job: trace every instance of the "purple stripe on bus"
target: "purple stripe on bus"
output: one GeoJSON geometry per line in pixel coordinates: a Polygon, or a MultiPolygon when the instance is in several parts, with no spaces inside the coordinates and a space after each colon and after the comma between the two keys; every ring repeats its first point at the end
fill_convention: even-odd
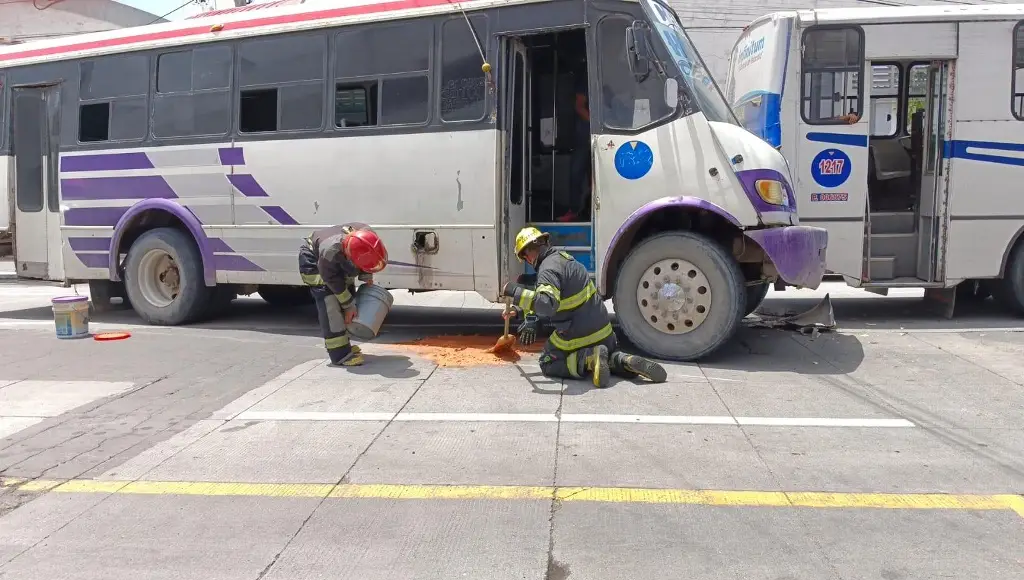
{"type": "Polygon", "coordinates": [[[104,226],[111,227],[115,226],[120,218],[128,211],[129,207],[93,207],[89,208],[71,208],[63,212],[65,226],[104,226]]]}
{"type": "Polygon", "coordinates": [[[128,153],[98,154],[90,154],[61,157],[60,172],[109,171],[143,169],[154,169],[153,163],[144,152],[130,152],[128,153]]]}
{"type": "Polygon", "coordinates": [[[109,255],[106,253],[75,253],[76,257],[88,268],[109,268],[109,255]]]}
{"type": "Polygon", "coordinates": [[[208,245],[211,252],[220,253],[234,253],[234,250],[229,246],[223,240],[219,238],[208,238],[208,245]]]}
{"type": "Polygon", "coordinates": [[[248,174],[232,174],[227,176],[232,185],[240,192],[247,197],[269,197],[265,190],[258,184],[253,176],[248,174]]]}
{"type": "Polygon", "coordinates": [[[260,206],[266,213],[276,220],[282,225],[298,225],[299,222],[291,216],[280,206],[260,206]]]}
{"type": "Polygon", "coordinates": [[[73,178],[61,180],[61,198],[67,200],[131,199],[174,198],[178,197],[163,178],[159,176],[125,176],[123,177],[73,178]]]}
{"type": "Polygon", "coordinates": [[[69,237],[68,242],[73,251],[79,252],[86,251],[101,251],[105,252],[109,250],[110,242],[110,238],[84,237],[69,237]]]}
{"type": "Polygon", "coordinates": [[[219,271],[263,271],[265,270],[242,256],[236,255],[215,254],[213,257],[215,268],[219,271]]]}
{"type": "Polygon", "coordinates": [[[220,148],[218,151],[220,160],[222,165],[231,166],[241,166],[245,165],[244,153],[242,148],[234,147],[230,148],[220,148]]]}

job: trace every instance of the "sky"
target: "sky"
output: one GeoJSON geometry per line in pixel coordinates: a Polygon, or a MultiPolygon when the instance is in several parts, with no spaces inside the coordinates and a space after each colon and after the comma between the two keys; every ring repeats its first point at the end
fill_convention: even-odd
{"type": "Polygon", "coordinates": [[[186,3],[186,0],[116,0],[122,3],[153,13],[157,16],[162,16],[173,11],[173,13],[166,17],[169,20],[180,20],[199,13],[199,8],[190,1],[188,6],[176,11],[174,10],[186,3]]]}

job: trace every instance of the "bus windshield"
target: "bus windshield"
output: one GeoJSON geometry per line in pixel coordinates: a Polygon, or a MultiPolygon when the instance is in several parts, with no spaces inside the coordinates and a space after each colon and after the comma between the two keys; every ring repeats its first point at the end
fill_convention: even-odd
{"type": "Polygon", "coordinates": [[[700,109],[710,121],[724,122],[738,125],[739,123],[692,42],[686,34],[678,18],[672,10],[658,0],[644,0],[643,4],[651,19],[657,32],[683,77],[687,87],[694,96],[700,109]]]}

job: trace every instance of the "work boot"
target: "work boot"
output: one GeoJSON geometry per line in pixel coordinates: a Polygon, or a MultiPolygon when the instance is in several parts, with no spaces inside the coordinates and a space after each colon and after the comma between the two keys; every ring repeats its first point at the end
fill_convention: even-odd
{"type": "Polygon", "coordinates": [[[330,366],[341,367],[348,367],[359,366],[364,363],[364,358],[361,352],[356,351],[353,349],[348,355],[344,356],[341,360],[336,362],[332,361],[330,366]]]}
{"type": "Polygon", "coordinates": [[[629,354],[617,351],[611,354],[610,361],[611,371],[620,376],[627,378],[634,378],[638,376],[646,379],[655,383],[664,383],[667,379],[667,372],[661,365],[653,361],[637,355],[629,354]]]}
{"type": "Polygon", "coordinates": [[[607,347],[603,345],[598,345],[591,350],[590,354],[586,356],[585,361],[586,370],[592,374],[592,379],[593,383],[596,388],[604,388],[609,385],[611,368],[609,362],[609,351],[607,347]]]}

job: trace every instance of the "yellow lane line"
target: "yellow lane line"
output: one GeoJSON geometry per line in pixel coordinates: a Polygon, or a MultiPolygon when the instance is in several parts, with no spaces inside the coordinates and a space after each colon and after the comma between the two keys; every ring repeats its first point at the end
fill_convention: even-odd
{"type": "Polygon", "coordinates": [[[750,507],[862,508],[887,509],[1004,510],[1012,510],[1024,518],[1024,497],[1008,494],[989,495],[920,493],[865,493],[772,491],[659,489],[598,487],[366,484],[339,484],[158,481],[56,480],[29,480],[0,478],[0,486],[33,492],[216,496],[233,496],[303,498],[420,500],[557,500],[563,502],[696,505],[750,507]]]}

